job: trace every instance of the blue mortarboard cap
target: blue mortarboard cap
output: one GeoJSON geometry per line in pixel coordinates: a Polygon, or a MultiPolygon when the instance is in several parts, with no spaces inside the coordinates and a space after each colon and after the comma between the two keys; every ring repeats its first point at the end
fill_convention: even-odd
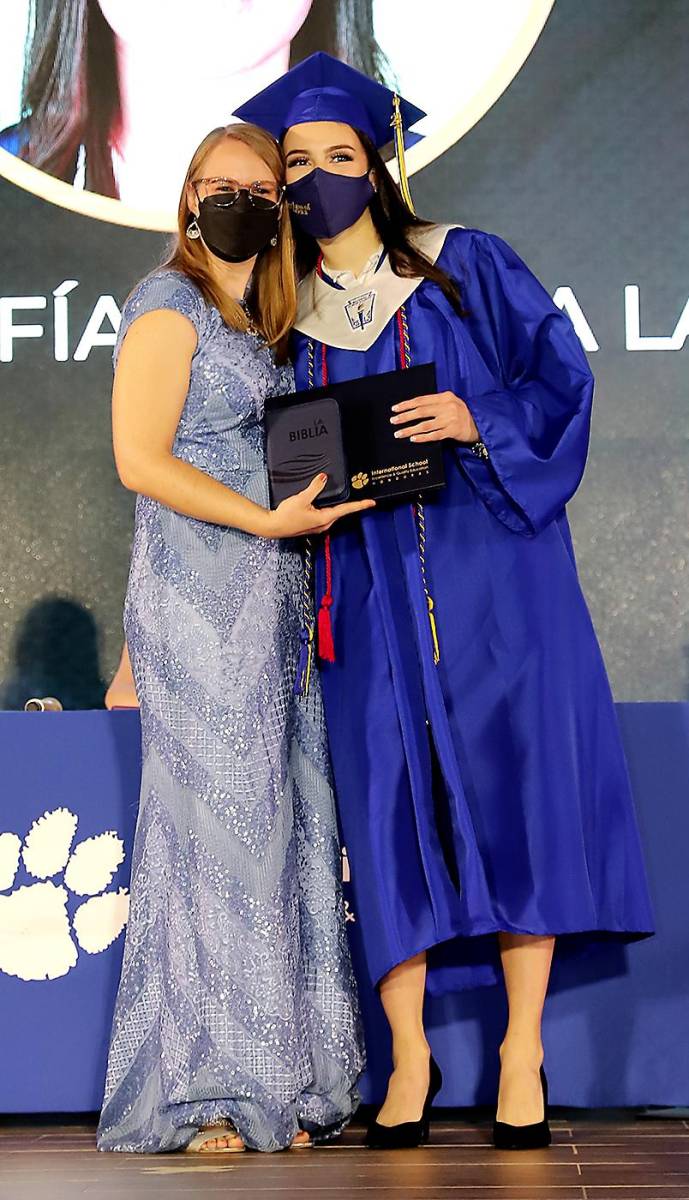
{"type": "MultiPolygon", "coordinates": [[[[371,79],[366,75],[324,52],[315,52],[238,108],[233,115],[267,129],[278,141],[286,129],[297,124],[319,121],[334,121],[347,124],[366,133],[378,148],[390,142],[393,136],[391,125],[395,93],[386,86],[371,79]]],[[[427,114],[421,109],[400,97],[400,110],[403,128],[407,129],[427,114]]]]}

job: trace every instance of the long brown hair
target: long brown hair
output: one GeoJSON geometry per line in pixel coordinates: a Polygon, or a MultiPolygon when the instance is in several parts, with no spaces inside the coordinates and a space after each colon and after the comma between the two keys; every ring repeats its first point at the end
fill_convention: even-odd
{"type": "Polygon", "coordinates": [[[21,158],[57,178],[73,183],[81,147],[85,152],[85,187],[106,196],[117,197],[112,158],[112,150],[120,128],[121,106],[115,40],[96,0],[34,0],[29,7],[29,27],[34,29],[27,37],[20,129],[24,140],[19,153],[21,158]]]}
{"type": "Polygon", "coordinates": [[[305,21],[292,40],[290,52],[290,68],[316,51],[323,51],[357,69],[373,79],[391,86],[396,82],[390,62],[375,38],[373,11],[373,0],[314,0],[305,21]]]}
{"type": "MultiPolygon", "coordinates": [[[[388,254],[393,272],[403,278],[425,278],[437,284],[460,318],[468,314],[463,306],[459,282],[427,258],[414,242],[414,231],[430,228],[433,223],[416,216],[408,207],[396,182],[390,173],[380,153],[365,132],[354,129],[367,155],[369,171],[373,172],[376,193],[369,204],[373,223],[388,254]]],[[[304,275],[314,268],[320,251],[315,239],[300,232],[295,221],[295,237],[299,275],[304,275]]]]}
{"type": "Polygon", "coordinates": [[[223,140],[235,140],[249,147],[262,159],[279,184],[284,184],[284,161],[278,144],[270,134],[255,125],[240,123],[214,129],[202,141],[192,157],[183,185],[179,202],[177,235],[162,265],[182,272],[195,282],[208,302],[217,307],[228,327],[245,332],[251,322],[275,351],[278,362],[286,360],[288,335],[296,314],[296,277],[292,231],[285,203],[281,204],[276,246],[269,245],[258,255],[247,300],[248,315],[240,304],[219,289],[210,272],[208,252],[201,239],[190,239],[186,233],[193,216],[188,201],[189,184],[200,175],[204,160],[223,140]]]}

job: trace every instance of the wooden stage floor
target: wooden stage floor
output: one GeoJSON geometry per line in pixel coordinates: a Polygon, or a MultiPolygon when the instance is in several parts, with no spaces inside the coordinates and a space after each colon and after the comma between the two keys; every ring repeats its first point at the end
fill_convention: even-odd
{"type": "Polygon", "coordinates": [[[268,1155],[249,1153],[219,1156],[101,1154],[94,1147],[95,1118],[0,1118],[0,1200],[126,1200],[218,1197],[228,1195],[265,1200],[336,1200],[380,1198],[394,1200],[552,1200],[689,1200],[689,1121],[635,1120],[633,1114],[578,1113],[561,1113],[552,1123],[554,1144],[550,1150],[518,1153],[496,1152],[489,1143],[489,1122],[472,1123],[466,1116],[440,1113],[432,1128],[432,1144],[417,1150],[394,1152],[369,1151],[361,1146],[363,1128],[352,1126],[339,1142],[325,1148],[268,1155]]]}

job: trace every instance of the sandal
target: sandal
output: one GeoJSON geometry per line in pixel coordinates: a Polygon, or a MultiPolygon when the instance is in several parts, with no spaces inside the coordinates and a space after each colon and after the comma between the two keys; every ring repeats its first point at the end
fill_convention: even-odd
{"type": "Polygon", "coordinates": [[[220,1124],[203,1127],[198,1132],[184,1148],[184,1153],[202,1153],[215,1154],[244,1152],[246,1148],[237,1130],[230,1123],[218,1123],[220,1124]],[[205,1149],[207,1143],[220,1138],[239,1140],[241,1145],[216,1147],[205,1149]]]}
{"type": "Polygon", "coordinates": [[[290,1144],[289,1149],[300,1150],[314,1147],[314,1143],[307,1131],[299,1130],[292,1142],[290,1144]],[[303,1133],[307,1133],[307,1139],[300,1141],[295,1140],[303,1133]]]}

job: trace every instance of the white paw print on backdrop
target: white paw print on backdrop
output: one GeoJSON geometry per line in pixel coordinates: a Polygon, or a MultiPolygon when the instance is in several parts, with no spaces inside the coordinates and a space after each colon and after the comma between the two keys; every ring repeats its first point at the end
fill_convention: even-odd
{"type": "Polygon", "coordinates": [[[72,848],[78,821],[77,815],[62,807],[45,813],[33,823],[23,842],[15,832],[0,832],[0,971],[26,981],[55,979],[65,975],[77,965],[79,949],[91,954],[102,953],[118,938],[128,919],[129,890],[106,891],[125,856],[124,842],[113,830],[85,839],[72,848]],[[14,887],[21,857],[28,876],[37,881],[23,886],[14,887]],[[79,897],[87,897],[76,909],[70,921],[67,905],[70,894],[79,897]]]}

